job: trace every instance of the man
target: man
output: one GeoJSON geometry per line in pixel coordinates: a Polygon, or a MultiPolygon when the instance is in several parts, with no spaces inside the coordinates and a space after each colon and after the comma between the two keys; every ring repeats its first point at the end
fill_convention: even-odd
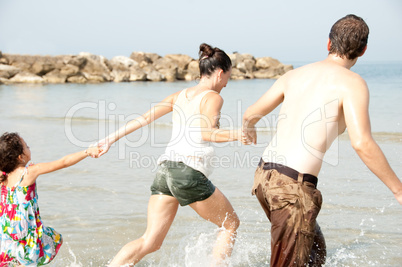
{"type": "Polygon", "coordinates": [[[366,165],[393,193],[398,202],[402,205],[402,184],[391,168],[380,148],[372,138],[368,111],[369,95],[368,88],[364,80],[350,69],[364,53],[367,47],[369,29],[363,19],[354,15],[348,15],[335,23],[331,29],[328,44],[329,55],[325,60],[304,66],[286,73],[254,104],[248,108],[243,117],[244,142],[256,142],[256,134],[254,125],[282,102],[277,128],[277,132],[263,154],[260,164],[256,171],[254,185],[252,191],[257,197],[271,223],[271,266],[320,266],[324,264],[326,255],[325,241],[316,220],[322,202],[321,193],[316,188],[318,174],[322,165],[324,155],[332,143],[347,127],[352,146],[366,165]]]}

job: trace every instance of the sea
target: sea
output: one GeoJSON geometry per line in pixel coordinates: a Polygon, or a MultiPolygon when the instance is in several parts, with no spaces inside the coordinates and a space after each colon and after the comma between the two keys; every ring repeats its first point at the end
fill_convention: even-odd
{"type": "MultiPolygon", "coordinates": [[[[40,211],[44,224],[52,227],[63,235],[64,243],[55,259],[49,266],[106,266],[124,244],[141,236],[145,231],[147,220],[147,205],[150,195],[150,186],[155,175],[156,161],[171,137],[171,115],[169,114],[150,125],[131,134],[111,147],[110,151],[99,159],[88,158],[71,167],[41,176],[37,179],[40,211]]],[[[31,148],[33,163],[53,161],[71,153],[82,150],[113,132],[130,120],[135,119],[167,96],[179,90],[195,85],[197,81],[178,81],[174,82],[144,82],[89,84],[28,84],[0,85],[0,132],[19,132],[31,148]]],[[[323,194],[323,206],[317,220],[325,236],[327,247],[327,266],[402,266],[402,209],[390,191],[364,164],[352,148],[346,131],[335,141],[325,158],[319,177],[318,188],[323,194]]],[[[245,147],[238,142],[213,145],[219,159],[210,180],[227,196],[241,220],[236,243],[228,266],[269,266],[270,256],[270,224],[255,197],[251,195],[254,173],[263,150],[270,140],[275,130],[274,123],[258,124],[258,144],[245,147]]],[[[366,81],[370,90],[370,115],[373,135],[397,175],[402,179],[402,62],[359,62],[351,69],[360,74],[366,81]]],[[[211,253],[218,229],[215,225],[202,219],[189,207],[180,207],[173,224],[160,250],[143,258],[136,266],[174,266],[199,267],[210,266],[211,253]]],[[[252,80],[231,80],[221,94],[224,99],[221,122],[221,128],[240,128],[243,112],[269,89],[275,80],[256,79],[252,80]]],[[[274,122],[278,112],[277,108],[270,116],[274,122]]]]}

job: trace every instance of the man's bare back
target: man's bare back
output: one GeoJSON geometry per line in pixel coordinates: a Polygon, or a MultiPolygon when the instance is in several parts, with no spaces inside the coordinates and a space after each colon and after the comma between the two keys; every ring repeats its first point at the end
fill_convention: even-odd
{"type": "MultiPolygon", "coordinates": [[[[367,91],[367,87],[363,79],[357,74],[342,66],[334,58],[330,57],[323,61],[307,65],[289,72],[280,79],[275,86],[282,87],[277,91],[284,97],[278,121],[276,134],[264,153],[262,158],[266,162],[273,162],[282,164],[304,173],[308,173],[317,176],[320,170],[325,153],[339,134],[343,133],[346,127],[343,106],[343,99],[348,96],[348,91],[355,90],[367,91]]],[[[275,90],[274,86],[271,90],[275,90]]]]}

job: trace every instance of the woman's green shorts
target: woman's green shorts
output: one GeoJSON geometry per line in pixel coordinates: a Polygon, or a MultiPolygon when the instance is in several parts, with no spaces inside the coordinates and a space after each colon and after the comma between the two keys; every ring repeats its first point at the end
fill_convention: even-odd
{"type": "Polygon", "coordinates": [[[201,172],[190,167],[182,162],[168,161],[163,161],[158,167],[155,179],[151,187],[152,195],[161,194],[175,197],[179,202],[181,206],[189,205],[194,202],[204,200],[211,196],[215,192],[215,187],[209,179],[201,172]]]}

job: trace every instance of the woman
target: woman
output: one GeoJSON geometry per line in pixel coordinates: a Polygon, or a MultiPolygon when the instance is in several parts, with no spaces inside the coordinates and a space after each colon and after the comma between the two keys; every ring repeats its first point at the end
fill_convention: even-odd
{"type": "Polygon", "coordinates": [[[239,220],[232,206],[219,189],[214,186],[208,178],[212,171],[210,160],[213,155],[213,147],[208,143],[235,141],[241,139],[241,130],[219,130],[219,115],[223,104],[223,100],[219,93],[226,85],[231,75],[231,61],[227,54],[218,48],[214,48],[206,44],[201,44],[199,54],[200,82],[195,86],[170,95],[142,116],[129,122],[117,131],[98,143],[103,150],[99,155],[106,153],[112,144],[124,136],[135,131],[168,113],[173,111],[172,119],[173,123],[172,137],[164,153],[158,160],[159,165],[155,179],[151,187],[152,194],[149,201],[147,229],[142,237],[125,245],[111,262],[110,266],[120,266],[126,264],[135,264],[146,255],[159,249],[176,215],[179,204],[183,206],[188,205],[192,208],[203,218],[212,222],[223,229],[219,232],[213,253],[215,264],[221,263],[231,254],[235,240],[236,232],[239,225],[239,220]]]}

